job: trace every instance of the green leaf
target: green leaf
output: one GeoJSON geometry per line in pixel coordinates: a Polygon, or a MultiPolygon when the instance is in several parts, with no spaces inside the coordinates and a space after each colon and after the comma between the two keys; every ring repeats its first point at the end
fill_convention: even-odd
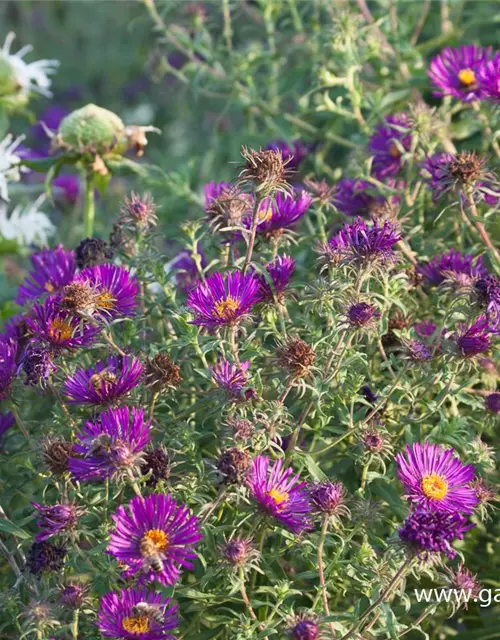
{"type": "Polygon", "coordinates": [[[22,539],[27,540],[32,538],[32,535],[27,532],[23,529],[14,523],[7,519],[0,518],[0,531],[6,532],[16,536],[22,539]]]}

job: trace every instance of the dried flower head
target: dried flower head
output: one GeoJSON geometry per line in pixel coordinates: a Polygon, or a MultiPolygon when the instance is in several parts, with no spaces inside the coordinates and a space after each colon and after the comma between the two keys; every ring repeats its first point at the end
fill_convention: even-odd
{"type": "Polygon", "coordinates": [[[83,508],[77,507],[75,503],[57,503],[54,505],[43,505],[33,502],[32,504],[37,512],[36,526],[43,530],[35,536],[37,541],[44,541],[55,535],[64,534],[70,534],[75,528],[80,518],[87,510],[83,508]]]}
{"type": "Polygon", "coordinates": [[[470,600],[476,600],[480,593],[482,586],[476,575],[466,568],[461,562],[455,570],[446,567],[446,576],[448,580],[449,588],[454,590],[453,610],[456,610],[461,607],[467,609],[470,600]]]}
{"type": "Polygon", "coordinates": [[[370,453],[380,453],[384,450],[386,446],[386,442],[384,436],[380,430],[375,428],[373,425],[365,429],[362,438],[362,442],[365,449],[370,453]]]}
{"type": "Polygon", "coordinates": [[[251,213],[252,205],[252,198],[247,194],[243,193],[236,187],[228,185],[218,196],[207,200],[206,213],[212,227],[216,231],[222,231],[233,228],[238,226],[243,218],[251,213]]]}
{"type": "Polygon", "coordinates": [[[154,358],[146,360],[145,369],[145,385],[151,387],[153,393],[160,393],[170,389],[176,389],[181,383],[180,367],[173,362],[168,354],[162,353],[157,353],[154,358]]]}
{"type": "Polygon", "coordinates": [[[222,476],[224,484],[243,484],[247,476],[252,463],[252,458],[248,452],[239,448],[233,447],[222,453],[217,462],[217,469],[222,476]]]}
{"type": "Polygon", "coordinates": [[[35,541],[27,552],[26,563],[30,573],[37,576],[47,572],[58,572],[64,567],[64,563],[67,553],[67,549],[63,546],[57,546],[45,541],[35,541]]]}
{"type": "Polygon", "coordinates": [[[142,475],[149,475],[146,485],[155,487],[160,481],[164,481],[169,478],[171,466],[168,454],[164,447],[160,445],[146,452],[143,457],[143,462],[140,468],[142,475]]]}
{"type": "Polygon", "coordinates": [[[336,189],[336,185],[330,185],[326,180],[316,181],[312,179],[306,178],[304,180],[304,184],[308,191],[313,196],[313,200],[317,201],[324,206],[331,206],[336,189]]]}
{"type": "Polygon", "coordinates": [[[61,436],[48,436],[46,439],[42,440],[41,448],[43,461],[51,473],[56,476],[60,476],[69,471],[69,459],[73,452],[73,443],[67,441],[61,436]]]}
{"type": "Polygon", "coordinates": [[[106,242],[98,238],[86,238],[79,243],[75,250],[75,257],[77,266],[80,270],[108,262],[113,258],[113,251],[106,242]]]}
{"type": "Polygon", "coordinates": [[[280,190],[285,191],[289,188],[286,179],[288,171],[286,166],[290,163],[291,157],[284,161],[282,151],[277,149],[259,150],[259,151],[243,146],[241,152],[244,162],[239,175],[239,182],[243,184],[249,182],[254,184],[256,192],[263,196],[269,196],[273,191],[280,190]]]}
{"type": "Polygon", "coordinates": [[[288,370],[293,377],[298,378],[306,377],[309,373],[312,366],[315,360],[315,350],[300,338],[291,338],[277,350],[277,358],[279,363],[283,368],[288,370]]]}
{"type": "Polygon", "coordinates": [[[62,587],[59,593],[59,597],[62,604],[71,609],[80,609],[86,600],[88,589],[85,585],[70,582],[62,587]]]}
{"type": "Polygon", "coordinates": [[[244,442],[248,441],[253,435],[255,431],[254,424],[250,420],[242,418],[238,416],[234,416],[227,419],[225,425],[230,432],[234,440],[244,442]]]}

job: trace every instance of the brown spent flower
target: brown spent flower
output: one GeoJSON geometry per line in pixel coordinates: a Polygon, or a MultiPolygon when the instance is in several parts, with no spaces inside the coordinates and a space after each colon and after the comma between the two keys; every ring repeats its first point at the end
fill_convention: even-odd
{"type": "Polygon", "coordinates": [[[82,315],[91,316],[95,310],[98,296],[97,292],[90,286],[84,283],[71,283],[64,288],[63,292],[63,296],[60,304],[62,308],[72,313],[82,315]]]}
{"type": "Polygon", "coordinates": [[[235,441],[245,441],[249,440],[252,436],[255,430],[253,423],[250,420],[241,418],[237,416],[236,417],[228,418],[225,424],[226,427],[230,430],[235,441]]]}
{"type": "Polygon", "coordinates": [[[470,152],[466,151],[457,154],[451,163],[450,170],[451,176],[458,182],[465,186],[471,186],[477,183],[479,179],[483,176],[483,171],[486,160],[474,151],[470,152]]]}
{"type": "Polygon", "coordinates": [[[167,480],[170,474],[170,460],[168,454],[164,448],[160,446],[151,450],[146,452],[141,467],[141,474],[146,475],[151,474],[147,482],[147,486],[156,486],[161,480],[167,480]]]}
{"type": "Polygon", "coordinates": [[[300,338],[295,338],[290,340],[280,347],[277,352],[278,361],[281,366],[289,371],[296,378],[301,378],[307,376],[311,367],[314,363],[315,359],[315,350],[300,338]]]}
{"type": "Polygon", "coordinates": [[[113,256],[113,251],[104,241],[98,238],[86,238],[78,244],[75,250],[75,256],[77,265],[80,270],[108,262],[113,256]]]}
{"type": "Polygon", "coordinates": [[[326,180],[317,181],[307,178],[304,179],[304,184],[308,191],[313,195],[314,199],[318,200],[323,206],[330,205],[334,195],[336,189],[336,185],[329,185],[326,180]]]}
{"type": "Polygon", "coordinates": [[[242,183],[250,182],[256,184],[256,191],[262,195],[267,196],[273,191],[279,189],[286,191],[289,186],[286,180],[287,175],[289,172],[286,168],[287,164],[291,161],[291,157],[285,161],[280,150],[256,150],[243,146],[241,149],[241,154],[245,162],[241,169],[239,176],[239,182],[242,183]]]}
{"type": "Polygon", "coordinates": [[[222,453],[217,463],[217,468],[219,472],[224,478],[223,482],[226,484],[242,484],[245,480],[252,463],[252,459],[250,454],[246,451],[235,447],[229,449],[222,453]]]}
{"type": "Polygon", "coordinates": [[[134,240],[132,239],[124,228],[120,220],[114,224],[109,237],[109,243],[112,249],[122,253],[128,257],[133,257],[136,252],[134,240]]]}
{"type": "Polygon", "coordinates": [[[404,315],[401,311],[397,311],[392,315],[390,317],[388,323],[388,329],[387,333],[383,335],[381,339],[384,347],[394,347],[401,344],[399,337],[394,332],[394,330],[403,330],[409,327],[410,322],[408,317],[404,315]]]}
{"type": "Polygon", "coordinates": [[[41,443],[42,457],[46,466],[51,473],[56,476],[61,476],[68,471],[69,465],[69,459],[73,454],[73,443],[70,442],[61,437],[55,437],[49,436],[41,443]]]}
{"type": "Polygon", "coordinates": [[[248,194],[244,194],[236,187],[230,187],[222,193],[222,195],[211,201],[206,211],[210,224],[217,230],[238,225],[238,224],[245,215],[251,213],[251,200],[248,194]]]}
{"type": "Polygon", "coordinates": [[[125,196],[121,210],[121,215],[118,222],[127,225],[133,225],[145,229],[156,226],[158,219],[156,213],[157,207],[150,193],[146,193],[141,196],[132,191],[130,197],[125,196]]]}
{"type": "Polygon", "coordinates": [[[154,358],[146,360],[145,371],[145,384],[150,387],[154,393],[160,393],[169,389],[175,388],[179,386],[181,382],[180,367],[173,362],[167,354],[157,353],[154,358]]]}

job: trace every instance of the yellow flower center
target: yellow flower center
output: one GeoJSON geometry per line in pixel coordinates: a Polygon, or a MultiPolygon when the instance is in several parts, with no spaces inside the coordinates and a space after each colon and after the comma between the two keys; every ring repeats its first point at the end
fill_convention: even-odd
{"type": "Polygon", "coordinates": [[[463,87],[469,87],[476,82],[476,77],[474,71],[468,68],[466,69],[462,69],[458,74],[458,79],[460,83],[463,87]]]}
{"type": "Polygon", "coordinates": [[[286,492],[281,492],[274,488],[267,492],[268,496],[273,499],[278,510],[280,510],[284,508],[289,499],[289,494],[286,492]]]}
{"type": "Polygon", "coordinates": [[[49,331],[49,336],[56,342],[63,342],[69,340],[73,335],[73,327],[67,322],[64,319],[56,317],[51,321],[49,331]]]}
{"type": "Polygon", "coordinates": [[[53,284],[49,281],[47,281],[46,285],[45,283],[45,288],[47,292],[51,293],[54,292],[55,288],[53,284]]]}
{"type": "Polygon", "coordinates": [[[228,298],[218,301],[214,306],[215,313],[220,319],[227,320],[232,320],[236,318],[236,313],[239,308],[239,301],[231,296],[226,297],[228,298]]]}
{"type": "Polygon", "coordinates": [[[423,494],[428,498],[434,500],[440,500],[447,496],[448,490],[448,483],[444,477],[436,474],[428,474],[423,477],[422,480],[421,486],[423,494]]]}
{"type": "Polygon", "coordinates": [[[113,297],[112,293],[108,290],[103,290],[99,292],[96,298],[96,306],[102,309],[106,309],[110,310],[115,308],[116,303],[116,299],[113,297]]]}
{"type": "Polygon", "coordinates": [[[146,549],[150,549],[152,553],[161,552],[165,550],[168,544],[168,538],[166,534],[163,530],[157,529],[153,529],[146,532],[142,538],[141,543],[141,548],[146,549]]]}
{"type": "Polygon", "coordinates": [[[401,156],[400,150],[399,150],[398,146],[394,143],[392,143],[389,148],[389,153],[392,157],[397,158],[401,156]]]}
{"type": "Polygon", "coordinates": [[[270,205],[265,205],[258,211],[257,215],[257,219],[258,223],[263,223],[261,222],[269,221],[272,217],[273,213],[272,209],[270,205]]]}
{"type": "Polygon", "coordinates": [[[129,633],[135,634],[137,635],[148,632],[150,628],[150,622],[148,616],[132,616],[126,617],[122,620],[122,625],[123,629],[129,633]]]}

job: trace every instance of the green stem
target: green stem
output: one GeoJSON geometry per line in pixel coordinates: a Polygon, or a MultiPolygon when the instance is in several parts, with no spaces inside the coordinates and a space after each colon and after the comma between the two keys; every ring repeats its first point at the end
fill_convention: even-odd
{"type": "Polygon", "coordinates": [[[84,236],[90,238],[93,236],[93,231],[95,215],[94,185],[93,175],[89,172],[86,177],[85,186],[84,215],[84,236]]]}
{"type": "Polygon", "coordinates": [[[25,427],[18,410],[17,406],[11,401],[11,410],[14,417],[19,428],[33,451],[36,451],[37,449],[34,442],[29,433],[25,427]]]}
{"type": "Polygon", "coordinates": [[[73,615],[73,619],[71,627],[72,635],[73,640],[78,640],[78,636],[79,614],[79,609],[75,609],[73,615]]]}
{"type": "MultiPolygon", "coordinates": [[[[327,589],[324,572],[323,561],[323,554],[325,541],[328,530],[329,519],[328,514],[324,514],[323,519],[317,556],[319,580],[320,584],[324,611],[327,617],[330,617],[330,612],[327,589]]],[[[335,638],[335,629],[332,623],[330,623],[332,633],[335,638]]]]}

